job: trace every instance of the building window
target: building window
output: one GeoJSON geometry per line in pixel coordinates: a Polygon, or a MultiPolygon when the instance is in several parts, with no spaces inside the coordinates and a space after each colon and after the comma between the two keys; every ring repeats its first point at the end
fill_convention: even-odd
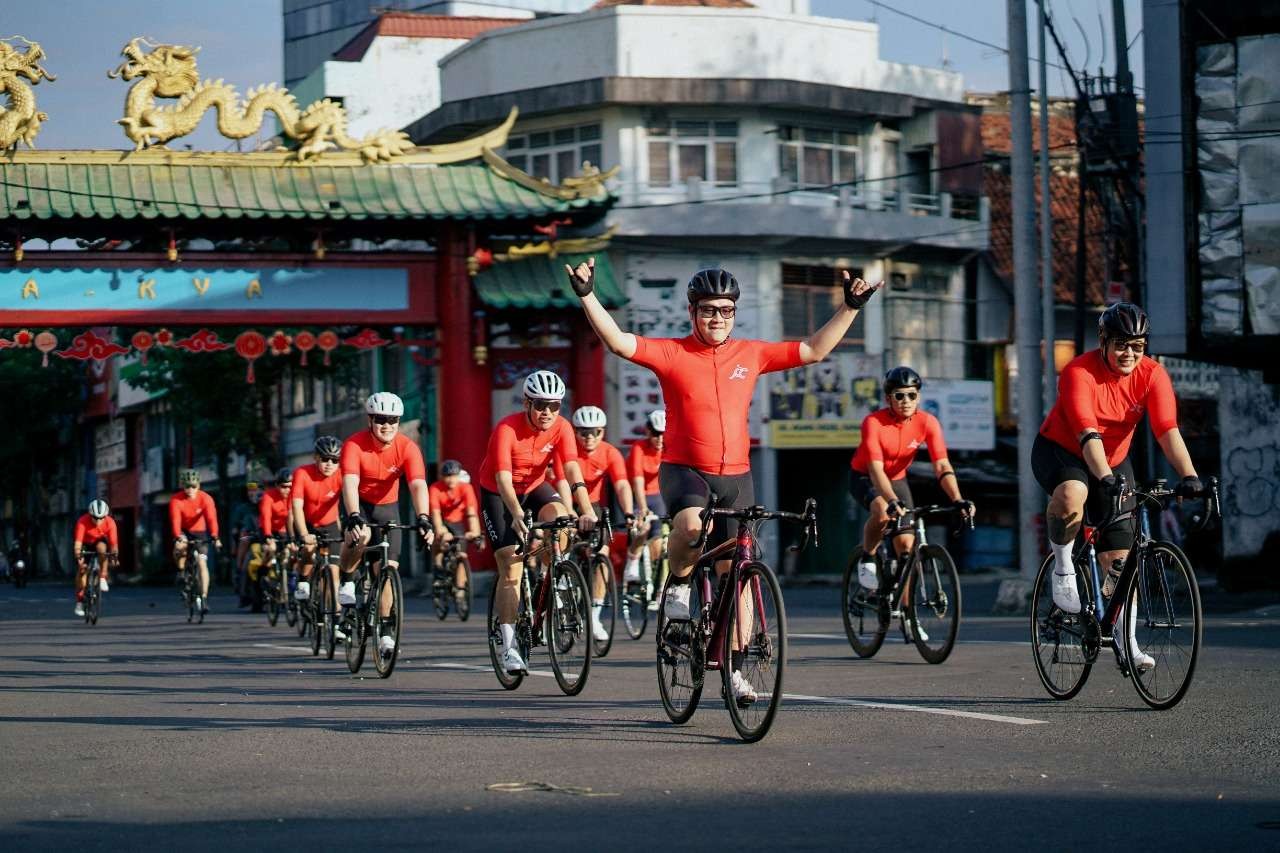
{"type": "Polygon", "coordinates": [[[535,177],[544,178],[555,184],[560,184],[567,178],[581,174],[585,161],[599,168],[602,158],[601,127],[598,123],[552,130],[540,131],[509,137],[505,157],[511,164],[535,177]]]}
{"type": "Polygon", "coordinates": [[[286,377],[285,387],[287,394],[286,405],[287,415],[294,416],[312,413],[315,409],[314,384],[308,372],[304,371],[289,371],[286,377]]]}
{"type": "Polygon", "coordinates": [[[738,181],[737,172],[737,149],[738,123],[734,121],[679,120],[648,127],[648,183],[653,186],[669,186],[683,183],[691,177],[714,186],[736,186],[738,181]]]}
{"type": "MultiPolygon", "coordinates": [[[[793,340],[806,338],[828,321],[843,302],[842,277],[838,268],[783,263],[782,268],[782,287],[783,338],[793,340]]],[[[859,313],[845,336],[844,345],[860,342],[864,335],[864,311],[859,313]]],[[[854,268],[848,270],[854,278],[862,276],[862,269],[854,268]]]]}
{"type": "Polygon", "coordinates": [[[859,179],[861,157],[857,133],[822,128],[782,126],[778,128],[780,176],[795,186],[803,188],[828,188],[835,184],[852,184],[859,179]]]}

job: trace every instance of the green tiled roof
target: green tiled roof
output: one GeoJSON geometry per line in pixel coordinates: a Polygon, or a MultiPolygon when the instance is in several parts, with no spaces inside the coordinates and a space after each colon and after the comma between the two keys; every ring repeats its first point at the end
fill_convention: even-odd
{"type": "Polygon", "coordinates": [[[498,261],[475,277],[474,285],[482,301],[492,309],[529,308],[535,309],[576,307],[579,303],[568,284],[564,268],[566,264],[575,266],[590,257],[596,258],[596,294],[606,307],[619,308],[627,301],[616,279],[606,252],[588,254],[561,254],[554,258],[542,255],[507,261],[498,261]]]}
{"type": "Polygon", "coordinates": [[[0,158],[0,220],[133,219],[173,220],[263,218],[319,221],[447,219],[460,220],[536,219],[586,208],[606,209],[613,198],[605,191],[593,198],[564,200],[505,178],[483,163],[441,165],[401,164],[284,165],[279,155],[205,155],[176,152],[65,152],[14,152],[0,158]]]}

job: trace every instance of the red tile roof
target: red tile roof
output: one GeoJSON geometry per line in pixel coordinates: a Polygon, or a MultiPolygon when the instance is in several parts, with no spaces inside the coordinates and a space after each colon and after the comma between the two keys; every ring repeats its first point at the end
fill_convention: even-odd
{"type": "Polygon", "coordinates": [[[461,39],[468,40],[490,30],[518,25],[531,19],[449,16],[435,15],[407,12],[388,12],[381,15],[334,54],[333,59],[340,61],[360,61],[375,38],[381,36],[420,38],[461,39]]]}
{"type": "MultiPolygon", "coordinates": [[[[1011,139],[1010,118],[1007,112],[992,112],[988,109],[984,111],[982,118],[982,136],[984,149],[988,154],[1007,155],[1011,152],[1011,139]]],[[[1076,136],[1073,117],[1050,113],[1049,126],[1050,156],[1062,155],[1074,157],[1076,136]]],[[[1032,116],[1033,151],[1040,151],[1040,126],[1038,116],[1032,116]]]]}
{"type": "Polygon", "coordinates": [[[755,8],[753,4],[744,0],[600,0],[590,8],[599,9],[619,6],[684,7],[735,8],[755,8]]]}

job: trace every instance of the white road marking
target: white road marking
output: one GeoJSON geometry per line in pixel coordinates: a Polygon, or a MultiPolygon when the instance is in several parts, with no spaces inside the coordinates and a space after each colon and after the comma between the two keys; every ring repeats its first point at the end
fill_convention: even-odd
{"type": "MultiPolygon", "coordinates": [[[[493,672],[492,666],[487,666],[449,662],[430,662],[422,664],[427,668],[447,669],[489,673],[493,672]]],[[[527,674],[531,676],[548,677],[554,678],[554,673],[546,671],[532,670],[528,670],[527,674]]]]}
{"type": "Polygon", "coordinates": [[[256,643],[252,645],[257,648],[269,648],[302,653],[311,654],[311,650],[309,647],[289,646],[280,645],[265,643],[256,643]]]}
{"type": "Polygon", "coordinates": [[[965,711],[902,703],[892,703],[785,693],[784,698],[791,701],[873,708],[881,710],[898,710],[975,719],[1019,725],[1030,725],[1045,724],[1049,721],[977,712],[965,711]]]}
{"type": "MultiPolygon", "coordinates": [[[[847,639],[845,635],[841,634],[809,633],[802,633],[788,632],[788,639],[838,640],[843,641],[847,639]]],[[[979,640],[958,639],[957,644],[991,644],[1028,646],[1032,644],[1028,641],[1004,640],[979,640]]]]}

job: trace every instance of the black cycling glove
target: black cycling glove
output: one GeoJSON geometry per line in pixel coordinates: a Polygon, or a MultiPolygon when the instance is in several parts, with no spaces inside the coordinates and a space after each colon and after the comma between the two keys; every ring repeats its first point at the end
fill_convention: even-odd
{"type": "Polygon", "coordinates": [[[577,269],[566,265],[566,271],[568,275],[569,282],[575,294],[581,298],[590,294],[594,288],[595,272],[594,258],[590,258],[586,265],[588,269],[587,276],[585,280],[579,276],[577,269]]]}
{"type": "Polygon", "coordinates": [[[1100,482],[1103,488],[1105,494],[1109,497],[1114,498],[1120,496],[1121,492],[1121,486],[1116,476],[1113,474],[1101,478],[1100,482]]]}
{"type": "Polygon", "coordinates": [[[429,533],[434,529],[430,517],[425,514],[418,514],[416,518],[416,522],[420,535],[425,539],[429,533]]]}
{"type": "Polygon", "coordinates": [[[855,294],[853,290],[855,284],[859,279],[851,277],[842,280],[845,303],[849,308],[857,310],[863,308],[878,288],[873,287],[866,290],[861,293],[855,294]]]}
{"type": "Polygon", "coordinates": [[[895,519],[901,516],[906,510],[905,504],[899,500],[893,500],[888,503],[886,511],[891,519],[895,519]]]}
{"type": "Polygon", "coordinates": [[[1191,476],[1183,477],[1179,484],[1175,488],[1175,493],[1177,497],[1184,498],[1192,498],[1196,497],[1204,490],[1200,479],[1196,476],[1191,476]]]}
{"type": "Polygon", "coordinates": [[[343,521],[343,529],[348,532],[358,527],[366,525],[366,521],[358,511],[347,515],[343,521]]]}

